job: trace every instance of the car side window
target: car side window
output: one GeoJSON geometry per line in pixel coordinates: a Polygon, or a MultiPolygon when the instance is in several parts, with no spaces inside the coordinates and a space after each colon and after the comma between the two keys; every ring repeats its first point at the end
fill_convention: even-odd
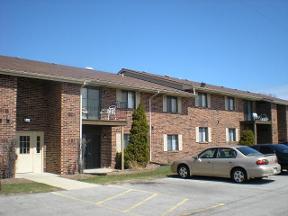
{"type": "Polygon", "coordinates": [[[237,156],[237,152],[235,150],[228,148],[219,148],[217,154],[217,158],[236,158],[237,156]]]}
{"type": "Polygon", "coordinates": [[[202,152],[199,156],[199,158],[204,159],[215,158],[216,150],[217,149],[207,149],[206,151],[202,152]]]}
{"type": "Polygon", "coordinates": [[[274,153],[272,149],[273,148],[271,148],[267,146],[261,146],[260,151],[262,152],[260,153],[267,154],[273,154],[274,153]]]}

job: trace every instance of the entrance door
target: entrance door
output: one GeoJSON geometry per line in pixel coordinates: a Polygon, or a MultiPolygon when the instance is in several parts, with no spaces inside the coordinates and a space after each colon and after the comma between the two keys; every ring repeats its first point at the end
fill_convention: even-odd
{"type": "Polygon", "coordinates": [[[32,132],[28,131],[26,132],[17,132],[16,137],[17,140],[16,145],[16,152],[17,156],[16,165],[16,173],[39,173],[43,172],[43,149],[44,133],[42,132],[32,132]]]}
{"type": "Polygon", "coordinates": [[[101,133],[101,127],[91,126],[84,126],[83,129],[83,140],[85,144],[84,157],[85,165],[85,169],[89,169],[98,168],[100,167],[100,153],[101,133]]]}

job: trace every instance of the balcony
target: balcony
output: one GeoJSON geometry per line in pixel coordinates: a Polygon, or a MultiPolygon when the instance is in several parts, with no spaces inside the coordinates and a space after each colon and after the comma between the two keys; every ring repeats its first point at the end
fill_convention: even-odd
{"type": "MultiPolygon", "coordinates": [[[[127,110],[122,108],[121,109],[121,104],[117,103],[112,103],[112,104],[106,107],[101,108],[103,107],[93,105],[89,105],[86,107],[82,107],[82,116],[83,124],[88,125],[106,125],[117,126],[126,125],[127,123],[127,110]]],[[[123,104],[122,107],[124,106],[123,104]]]]}

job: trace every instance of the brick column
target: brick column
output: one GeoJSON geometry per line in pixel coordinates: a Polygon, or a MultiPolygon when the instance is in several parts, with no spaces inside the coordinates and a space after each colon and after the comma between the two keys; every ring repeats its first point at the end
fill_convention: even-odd
{"type": "Polygon", "coordinates": [[[271,103],[271,118],[272,126],[271,124],[272,129],[272,133],[271,131],[272,137],[272,143],[276,144],[277,142],[278,144],[278,130],[277,115],[277,105],[271,103]]]}
{"type": "Polygon", "coordinates": [[[17,89],[17,78],[10,76],[0,75],[0,176],[2,173],[6,175],[3,177],[9,177],[13,175],[14,169],[9,169],[9,167],[14,167],[14,163],[11,163],[10,157],[14,157],[15,151],[16,124],[16,111],[17,89]],[[7,172],[10,170],[12,172],[7,172]]]}
{"type": "Polygon", "coordinates": [[[80,139],[80,86],[78,85],[64,83],[62,84],[61,101],[61,173],[68,174],[73,174],[78,172],[79,149],[80,139]]]}

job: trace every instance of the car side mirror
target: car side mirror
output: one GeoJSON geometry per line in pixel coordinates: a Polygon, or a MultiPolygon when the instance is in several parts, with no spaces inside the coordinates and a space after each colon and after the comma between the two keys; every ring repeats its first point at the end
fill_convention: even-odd
{"type": "Polygon", "coordinates": [[[192,158],[196,160],[200,159],[199,158],[198,156],[193,156],[192,158]]]}

